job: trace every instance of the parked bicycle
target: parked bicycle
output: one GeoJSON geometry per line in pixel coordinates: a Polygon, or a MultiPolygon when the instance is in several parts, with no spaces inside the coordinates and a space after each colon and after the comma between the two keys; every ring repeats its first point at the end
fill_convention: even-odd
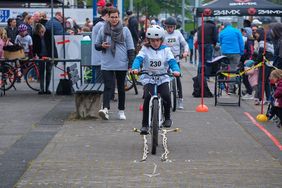
{"type": "Polygon", "coordinates": [[[35,91],[39,91],[40,89],[40,80],[39,69],[35,62],[34,61],[24,60],[16,59],[18,60],[11,60],[9,63],[8,61],[1,64],[0,68],[1,78],[2,78],[1,87],[3,89],[8,90],[12,88],[16,89],[15,84],[16,80],[21,80],[22,76],[28,86],[28,87],[35,91]]]}

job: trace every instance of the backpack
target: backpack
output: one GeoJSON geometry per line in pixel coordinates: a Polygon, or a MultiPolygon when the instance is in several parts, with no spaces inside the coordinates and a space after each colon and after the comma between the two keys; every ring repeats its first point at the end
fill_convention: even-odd
{"type": "MultiPolygon", "coordinates": [[[[192,92],[193,97],[197,98],[200,97],[201,97],[201,82],[198,77],[199,76],[196,76],[192,78],[193,82],[193,94],[192,92]]],[[[207,84],[207,82],[205,79],[204,84],[204,97],[210,98],[214,96],[213,95],[210,90],[207,84]]]]}
{"type": "Polygon", "coordinates": [[[72,83],[71,80],[67,79],[60,79],[56,92],[57,95],[72,95],[73,91],[72,87],[72,83]]]}

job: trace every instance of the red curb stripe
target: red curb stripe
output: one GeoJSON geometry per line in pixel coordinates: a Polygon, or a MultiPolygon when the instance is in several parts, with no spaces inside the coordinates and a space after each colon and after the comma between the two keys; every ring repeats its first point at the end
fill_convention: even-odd
{"type": "Polygon", "coordinates": [[[269,137],[272,141],[279,149],[281,152],[282,150],[282,146],[278,140],[269,132],[261,125],[247,112],[244,112],[245,115],[251,120],[254,125],[255,125],[269,137]]]}

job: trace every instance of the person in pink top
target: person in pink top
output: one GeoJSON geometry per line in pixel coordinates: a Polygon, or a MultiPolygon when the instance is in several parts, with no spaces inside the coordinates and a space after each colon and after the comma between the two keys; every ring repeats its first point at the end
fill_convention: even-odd
{"type": "Polygon", "coordinates": [[[253,95],[252,95],[247,98],[243,98],[246,96],[244,96],[241,98],[245,100],[250,99],[254,99],[255,96],[255,99],[258,98],[258,75],[259,71],[258,68],[254,68],[255,64],[256,63],[252,60],[246,60],[244,63],[244,70],[247,72],[245,73],[248,77],[248,80],[251,86],[253,91],[254,91],[254,98],[253,95]]]}
{"type": "Polygon", "coordinates": [[[5,29],[4,28],[0,28],[0,58],[3,58],[4,56],[4,52],[3,47],[7,45],[7,44],[11,44],[7,36],[7,33],[5,29]]]}

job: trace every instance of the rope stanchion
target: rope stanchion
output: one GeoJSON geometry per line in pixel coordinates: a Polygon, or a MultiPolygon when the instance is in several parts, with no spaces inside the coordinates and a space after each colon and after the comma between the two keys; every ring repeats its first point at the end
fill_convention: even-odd
{"type": "Polygon", "coordinates": [[[268,119],[266,115],[265,113],[264,115],[264,98],[265,82],[265,58],[264,58],[266,51],[266,30],[264,33],[264,50],[263,54],[262,69],[262,80],[261,97],[261,113],[257,115],[256,119],[261,122],[266,122],[268,119]]]}
{"type": "Polygon", "coordinates": [[[196,112],[208,112],[208,108],[205,104],[204,106],[204,98],[203,100],[204,96],[204,57],[205,59],[204,54],[204,17],[202,12],[202,22],[201,31],[202,33],[201,38],[202,36],[201,44],[202,48],[201,49],[202,56],[201,61],[202,59],[201,66],[202,64],[201,69],[201,104],[196,107],[196,112]]]}

